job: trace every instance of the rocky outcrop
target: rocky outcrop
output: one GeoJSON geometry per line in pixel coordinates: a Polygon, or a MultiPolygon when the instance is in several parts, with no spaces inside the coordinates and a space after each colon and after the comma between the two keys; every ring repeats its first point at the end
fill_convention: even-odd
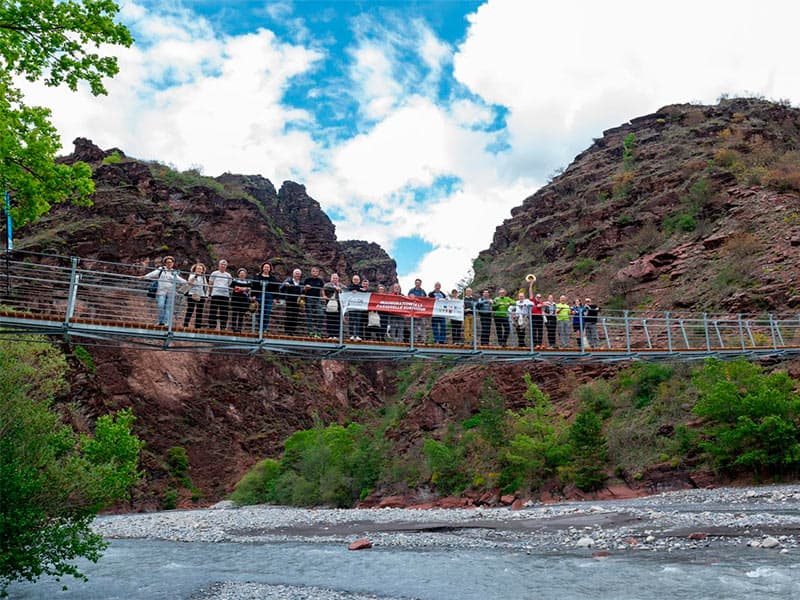
{"type": "Polygon", "coordinates": [[[523,201],[495,231],[493,242],[475,261],[475,287],[516,286],[529,271],[537,274],[540,292],[573,295],[586,294],[602,303],[631,308],[644,304],[654,309],[710,307],[720,311],[780,311],[797,298],[796,285],[800,267],[792,258],[800,239],[800,167],[795,150],[800,144],[800,109],[756,99],[722,100],[717,106],[673,105],[606,131],[551,182],[523,201]],[[623,147],[627,143],[631,150],[629,159],[623,159],[623,147]]]}
{"type": "MultiPolygon", "coordinates": [[[[310,427],[316,417],[327,423],[348,421],[355,412],[379,406],[390,381],[382,365],[372,363],[359,365],[210,353],[173,353],[86,345],[95,369],[93,373],[74,360],[73,384],[64,406],[75,400],[81,411],[72,421],[83,424],[111,411],[131,407],[136,417],[135,432],[147,442],[143,461],[148,480],[134,496],[134,508],[158,508],[167,489],[178,489],[180,502],[217,500],[225,496],[249,467],[262,457],[279,455],[283,441],[296,430],[310,427]],[[171,474],[166,454],[175,446],[187,450],[190,485],[171,474]]],[[[96,189],[91,207],[57,206],[37,223],[19,231],[19,250],[81,257],[94,270],[122,269],[119,263],[153,265],[165,254],[172,254],[183,271],[197,260],[211,266],[225,256],[233,267],[245,266],[251,273],[265,259],[271,260],[279,277],[298,267],[320,266],[324,274],[354,272],[349,257],[339,248],[334,225],[302,185],[285,181],[279,191],[264,177],[226,174],[216,179],[206,178],[193,171],[179,173],[163,165],[127,158],[123,152],[104,151],[82,137],[65,163],[80,160],[92,165],[96,189]]],[[[358,259],[379,265],[382,278],[395,279],[394,262],[375,244],[365,246],[358,259]]]]}
{"type": "Polygon", "coordinates": [[[349,264],[352,265],[353,273],[358,274],[363,278],[367,279],[373,284],[383,284],[387,288],[397,281],[396,268],[396,263],[377,243],[357,240],[339,242],[339,248],[349,264]]]}

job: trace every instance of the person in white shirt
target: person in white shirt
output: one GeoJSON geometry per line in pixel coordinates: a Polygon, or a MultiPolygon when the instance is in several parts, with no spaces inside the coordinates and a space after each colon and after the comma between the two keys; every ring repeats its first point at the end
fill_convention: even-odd
{"type": "Polygon", "coordinates": [[[156,298],[158,310],[158,325],[162,326],[167,325],[169,314],[169,299],[172,294],[175,283],[188,283],[178,273],[174,268],[174,258],[171,256],[166,256],[163,260],[162,266],[150,272],[143,276],[143,279],[158,280],[158,287],[156,293],[156,298]]]}
{"type": "Polygon", "coordinates": [[[517,347],[525,347],[525,343],[526,333],[530,325],[531,306],[533,306],[533,302],[527,298],[524,292],[518,293],[518,299],[515,304],[509,307],[509,318],[515,330],[517,338],[517,347]]]}
{"type": "Polygon", "coordinates": [[[227,327],[229,311],[230,287],[233,278],[231,274],[227,271],[228,263],[224,258],[218,262],[218,269],[211,273],[209,277],[209,284],[211,288],[210,296],[209,317],[209,328],[216,329],[219,323],[220,329],[224,331],[227,327]]]}

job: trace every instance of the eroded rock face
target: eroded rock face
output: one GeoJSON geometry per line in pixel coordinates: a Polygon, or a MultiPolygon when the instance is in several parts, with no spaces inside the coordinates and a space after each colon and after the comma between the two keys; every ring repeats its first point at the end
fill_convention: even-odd
{"type": "Polygon", "coordinates": [[[379,284],[385,285],[388,289],[390,285],[397,281],[396,270],[396,263],[379,245],[372,242],[358,240],[341,241],[338,246],[352,268],[353,272],[370,281],[372,285],[379,284]]]}
{"type": "MultiPolygon", "coordinates": [[[[263,457],[280,455],[283,441],[296,430],[312,426],[315,414],[326,423],[347,421],[354,412],[379,406],[389,380],[381,365],[292,360],[207,353],[177,353],[87,346],[97,371],[93,375],[77,366],[68,401],[77,400],[85,417],[72,419],[82,428],[102,414],[131,406],[136,417],[135,431],[147,444],[143,460],[147,480],[134,496],[133,508],[157,508],[164,489],[180,488],[179,502],[188,502],[189,490],[171,476],[165,457],[170,447],[184,447],[190,460],[189,475],[201,502],[222,499],[249,467],[263,457]]],[[[252,273],[263,260],[272,260],[278,278],[287,275],[297,266],[307,273],[310,266],[319,266],[324,274],[352,272],[353,266],[336,239],[334,225],[302,185],[285,181],[279,191],[264,177],[226,174],[212,181],[190,172],[177,174],[160,165],[127,159],[119,150],[113,161],[104,161],[113,151],[103,151],[87,139],[79,138],[66,162],[84,161],[93,166],[96,188],[93,207],[57,206],[37,223],[19,232],[21,250],[81,256],[93,270],[116,269],[112,263],[157,264],[165,253],[175,256],[178,268],[185,271],[197,260],[213,268],[219,258],[227,258],[233,268],[243,266],[252,273]]],[[[394,262],[375,244],[365,245],[358,259],[381,265],[382,276],[395,279],[394,262]]]]}
{"type": "Polygon", "coordinates": [[[603,306],[611,300],[630,309],[644,304],[655,311],[704,306],[732,312],[777,311],[797,303],[796,282],[800,274],[800,266],[794,258],[800,238],[800,190],[795,182],[796,160],[790,152],[800,144],[800,109],[756,99],[731,99],[714,106],[674,105],[608,130],[547,185],[523,201],[496,230],[490,247],[481,252],[476,263],[475,287],[521,287],[525,273],[537,273],[538,291],[569,296],[588,295],[603,306]],[[631,135],[634,141],[632,159],[623,162],[623,144],[631,135]],[[757,165],[759,156],[783,157],[763,168],[757,165]]]}

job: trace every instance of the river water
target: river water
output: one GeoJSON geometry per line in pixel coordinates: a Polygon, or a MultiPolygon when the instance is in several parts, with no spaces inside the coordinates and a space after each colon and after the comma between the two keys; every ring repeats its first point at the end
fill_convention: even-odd
{"type": "MultiPolygon", "coordinates": [[[[140,540],[114,540],[98,564],[80,563],[90,582],[41,580],[34,584],[16,584],[9,589],[12,598],[104,600],[211,598],[206,591],[215,582],[247,582],[333,589],[345,594],[373,595],[378,598],[461,599],[467,600],[548,598],[647,599],[668,597],[672,600],[705,598],[726,599],[800,599],[800,557],[795,553],[784,554],[754,550],[745,546],[695,549],[668,553],[643,551],[624,552],[601,559],[593,558],[590,550],[538,552],[485,549],[443,548],[381,548],[352,552],[342,543],[217,543],[140,540]]],[[[325,597],[299,593],[298,598],[325,597]]]]}

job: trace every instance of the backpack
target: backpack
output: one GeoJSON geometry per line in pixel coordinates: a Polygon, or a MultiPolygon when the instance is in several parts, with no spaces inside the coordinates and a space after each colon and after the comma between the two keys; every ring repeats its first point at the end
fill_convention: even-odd
{"type": "Polygon", "coordinates": [[[150,283],[147,289],[147,298],[156,298],[157,293],[159,284],[159,280],[162,273],[163,273],[163,267],[159,269],[159,277],[150,283]]]}

